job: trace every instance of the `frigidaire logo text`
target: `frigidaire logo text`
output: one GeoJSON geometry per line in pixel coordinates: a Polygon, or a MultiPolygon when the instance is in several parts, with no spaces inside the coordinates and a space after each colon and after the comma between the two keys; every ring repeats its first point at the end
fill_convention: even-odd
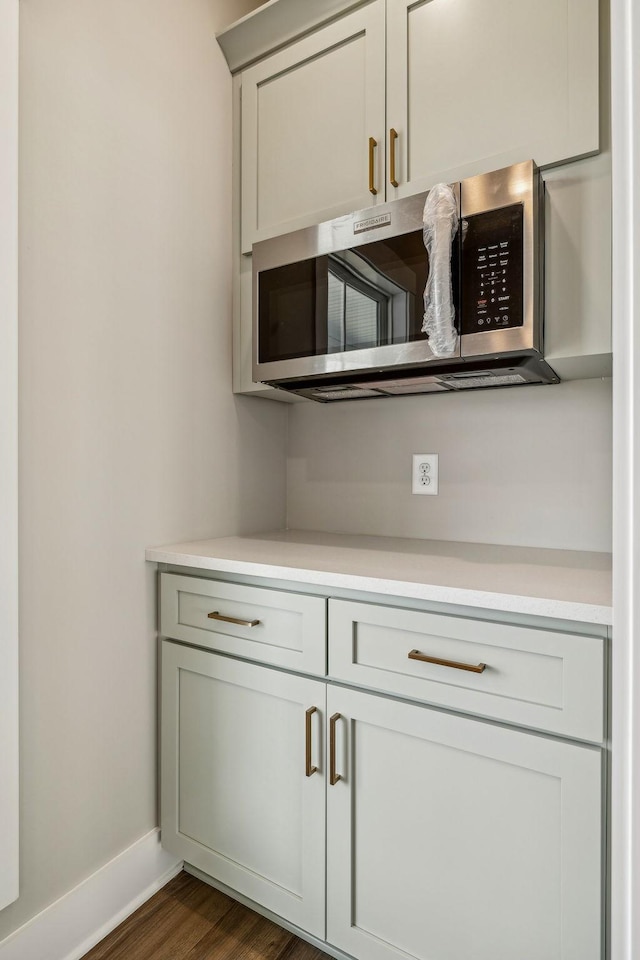
{"type": "Polygon", "coordinates": [[[391,223],[391,214],[387,213],[361,221],[355,222],[353,229],[354,234],[362,232],[388,225],[391,223]]]}

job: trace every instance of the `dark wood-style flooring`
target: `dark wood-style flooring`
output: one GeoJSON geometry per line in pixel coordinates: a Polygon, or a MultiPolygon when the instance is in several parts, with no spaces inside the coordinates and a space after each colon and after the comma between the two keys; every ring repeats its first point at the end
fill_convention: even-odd
{"type": "Polygon", "coordinates": [[[327,955],[189,874],[182,872],[156,894],[87,954],[83,960],[328,960],[327,955]]]}

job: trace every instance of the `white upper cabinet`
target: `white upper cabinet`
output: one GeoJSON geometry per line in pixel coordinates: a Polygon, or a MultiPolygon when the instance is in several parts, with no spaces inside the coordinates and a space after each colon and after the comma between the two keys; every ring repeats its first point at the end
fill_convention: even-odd
{"type": "Polygon", "coordinates": [[[245,70],[242,76],[242,252],[251,252],[251,243],[356,209],[373,205],[377,198],[384,199],[384,141],[385,119],[384,31],[385,15],[384,0],[375,0],[245,70]]]}
{"type": "Polygon", "coordinates": [[[610,155],[608,147],[608,52],[606,42],[606,10],[602,10],[605,37],[599,48],[599,0],[373,0],[359,5],[353,0],[273,0],[227,31],[221,42],[234,72],[234,390],[292,402],[291,395],[252,381],[251,261],[247,256],[254,242],[427,189],[441,180],[450,182],[529,158],[542,167],[546,188],[546,356],[562,379],[611,375],[610,286],[600,280],[610,269],[610,155]],[[588,158],[569,165],[564,162],[580,157],[588,158]]]}
{"type": "Polygon", "coordinates": [[[245,69],[242,74],[241,173],[242,252],[249,253],[253,242],[387,200],[426,190],[438,181],[452,181],[532,158],[540,167],[596,152],[599,147],[598,0],[372,0],[245,69]]]}
{"type": "Polygon", "coordinates": [[[397,188],[388,185],[389,199],[426,190],[436,182],[456,180],[532,158],[540,167],[597,151],[599,146],[598,75],[598,0],[431,0],[387,0],[387,126],[397,132],[395,164],[397,188]]]}

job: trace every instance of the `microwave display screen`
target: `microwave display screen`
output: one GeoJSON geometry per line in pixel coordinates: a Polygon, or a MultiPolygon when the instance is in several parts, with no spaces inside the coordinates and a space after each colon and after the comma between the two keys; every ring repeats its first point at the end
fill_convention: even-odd
{"type": "MultiPolygon", "coordinates": [[[[319,356],[422,340],[423,291],[428,277],[428,258],[421,229],[406,234],[263,271],[259,275],[259,362],[279,361],[297,357],[319,356]]],[[[458,254],[456,241],[453,255],[454,277],[457,273],[458,254]]],[[[454,283],[454,304],[458,301],[458,285],[454,283]]]]}
{"type": "Polygon", "coordinates": [[[517,204],[467,217],[463,225],[463,251],[461,331],[464,335],[522,326],[523,322],[523,205],[517,204]]]}

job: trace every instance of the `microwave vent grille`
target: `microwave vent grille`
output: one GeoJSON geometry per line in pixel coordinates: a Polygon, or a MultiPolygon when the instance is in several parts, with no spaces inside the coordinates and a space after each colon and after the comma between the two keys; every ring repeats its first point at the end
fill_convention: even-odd
{"type": "Polygon", "coordinates": [[[530,381],[519,373],[499,374],[495,374],[491,372],[481,374],[470,376],[463,375],[447,377],[445,382],[448,388],[456,390],[467,389],[489,386],[505,386],[526,383],[530,381]]]}

